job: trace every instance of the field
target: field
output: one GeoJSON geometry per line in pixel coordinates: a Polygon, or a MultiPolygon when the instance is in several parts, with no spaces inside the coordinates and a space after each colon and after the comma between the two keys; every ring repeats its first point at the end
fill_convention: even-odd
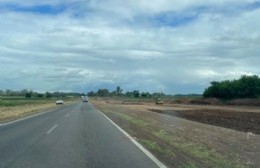
{"type": "MultiPolygon", "coordinates": [[[[27,99],[19,97],[5,97],[7,98],[2,98],[0,102],[0,124],[3,123],[17,119],[21,118],[38,113],[44,111],[55,108],[57,107],[55,103],[56,99],[50,99],[42,98],[34,99],[36,98],[31,99],[27,99]]],[[[65,104],[69,104],[78,99],[65,99],[65,104]]]]}
{"type": "Polygon", "coordinates": [[[129,100],[92,98],[91,102],[115,122],[135,138],[169,167],[186,168],[214,167],[219,168],[223,167],[228,168],[258,167],[260,164],[260,137],[259,133],[260,125],[260,108],[256,106],[238,106],[216,105],[199,105],[167,103],[163,105],[157,105],[153,102],[148,100],[143,101],[129,100]]]}

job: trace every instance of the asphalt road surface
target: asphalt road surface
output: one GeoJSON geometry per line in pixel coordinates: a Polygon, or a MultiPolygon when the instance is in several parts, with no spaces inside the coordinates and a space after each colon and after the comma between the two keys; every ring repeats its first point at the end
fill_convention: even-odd
{"type": "Polygon", "coordinates": [[[90,104],[81,102],[71,105],[61,107],[51,112],[44,113],[40,115],[6,125],[0,126],[0,168],[92,168],[154,168],[158,166],[121,132],[105,117],[94,107],[90,104]]]}

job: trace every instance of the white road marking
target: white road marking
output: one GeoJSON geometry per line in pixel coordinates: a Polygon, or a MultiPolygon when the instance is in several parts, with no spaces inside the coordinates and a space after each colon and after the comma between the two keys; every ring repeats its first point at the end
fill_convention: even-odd
{"type": "Polygon", "coordinates": [[[57,124],[55,125],[50,129],[46,132],[46,134],[50,134],[58,125],[57,124]]]}
{"type": "Polygon", "coordinates": [[[0,124],[0,126],[4,126],[8,125],[21,121],[31,118],[41,115],[45,114],[46,113],[52,112],[57,109],[52,109],[54,110],[48,110],[50,111],[43,112],[33,115],[19,119],[12,121],[6,123],[0,124]]]}
{"type": "Polygon", "coordinates": [[[108,117],[105,114],[98,110],[105,118],[109,121],[120,131],[128,138],[130,139],[132,143],[133,143],[149,158],[160,168],[167,168],[167,166],[166,166],[161,162],[152,154],[139,143],[125,131],[115,123],[108,117]]]}
{"type": "Polygon", "coordinates": [[[71,115],[69,113],[65,115],[65,117],[69,117],[71,115]]]}

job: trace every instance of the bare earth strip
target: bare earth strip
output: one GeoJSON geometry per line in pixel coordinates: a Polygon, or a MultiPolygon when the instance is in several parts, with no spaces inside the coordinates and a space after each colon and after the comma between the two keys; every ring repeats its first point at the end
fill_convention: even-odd
{"type": "MultiPolygon", "coordinates": [[[[257,167],[260,163],[260,135],[252,133],[244,132],[217,126],[196,122],[171,115],[153,112],[149,109],[181,111],[186,110],[197,110],[210,107],[200,106],[202,107],[186,105],[169,105],[157,106],[153,104],[134,105],[128,104],[127,105],[112,100],[106,101],[99,99],[93,99],[91,102],[121,127],[134,137],[156,156],[162,161],[170,167],[185,168],[214,167],[219,168],[224,167],[228,168],[239,167],[257,167]]],[[[221,107],[219,108],[214,106],[212,110],[228,110],[240,112],[250,112],[259,110],[258,108],[234,107],[221,107]]]]}

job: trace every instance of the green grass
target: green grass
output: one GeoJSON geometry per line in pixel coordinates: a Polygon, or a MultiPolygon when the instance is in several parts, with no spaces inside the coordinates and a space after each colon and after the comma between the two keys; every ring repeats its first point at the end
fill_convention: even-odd
{"type": "Polygon", "coordinates": [[[145,139],[141,139],[139,140],[143,145],[144,143],[144,147],[145,145],[148,149],[161,153],[164,151],[162,149],[156,142],[145,139]]]}
{"type": "Polygon", "coordinates": [[[180,168],[199,168],[193,163],[191,162],[183,166],[178,167],[180,168]]]}
{"type": "Polygon", "coordinates": [[[0,106],[9,107],[19,106],[23,105],[38,104],[42,104],[50,102],[53,102],[53,100],[3,100],[1,101],[0,102],[0,106]]]}
{"type": "Polygon", "coordinates": [[[162,147],[157,144],[159,143],[150,140],[144,139],[140,139],[139,142],[145,146],[147,148],[152,151],[159,153],[163,155],[165,155],[170,158],[173,158],[177,155],[172,151],[170,151],[170,150],[166,148],[162,148],[162,147]]]}
{"type": "Polygon", "coordinates": [[[125,114],[120,113],[116,113],[114,112],[112,113],[123,119],[133,124],[143,127],[147,127],[148,126],[148,122],[147,124],[144,120],[137,119],[125,114]]]}
{"type": "Polygon", "coordinates": [[[228,157],[227,159],[213,149],[209,149],[203,146],[189,142],[186,141],[186,140],[179,137],[175,137],[175,136],[168,133],[164,130],[159,130],[161,131],[156,131],[152,132],[152,134],[160,138],[182,151],[197,158],[202,160],[206,163],[212,167],[219,168],[243,168],[247,167],[238,161],[240,160],[236,159],[234,161],[234,157],[231,161],[228,157]]]}
{"type": "MultiPolygon", "coordinates": [[[[160,138],[167,143],[184,152],[203,161],[212,167],[217,168],[243,168],[247,167],[243,165],[239,162],[240,161],[233,158],[232,160],[229,159],[224,157],[213,149],[209,149],[203,146],[189,142],[181,137],[177,137],[171,134],[170,134],[164,130],[161,130],[157,131],[152,131],[151,134],[159,138],[160,138]]],[[[149,149],[156,152],[166,155],[169,157],[174,157],[175,155],[173,152],[168,149],[165,149],[159,146],[156,142],[145,139],[143,139],[139,141],[149,149]]],[[[137,119],[131,116],[125,114],[112,112],[121,118],[131,123],[139,126],[143,128],[143,129],[147,129],[148,124],[147,122],[143,120],[137,119]]],[[[187,164],[187,166],[192,168],[196,165],[191,164],[187,164]]]]}

